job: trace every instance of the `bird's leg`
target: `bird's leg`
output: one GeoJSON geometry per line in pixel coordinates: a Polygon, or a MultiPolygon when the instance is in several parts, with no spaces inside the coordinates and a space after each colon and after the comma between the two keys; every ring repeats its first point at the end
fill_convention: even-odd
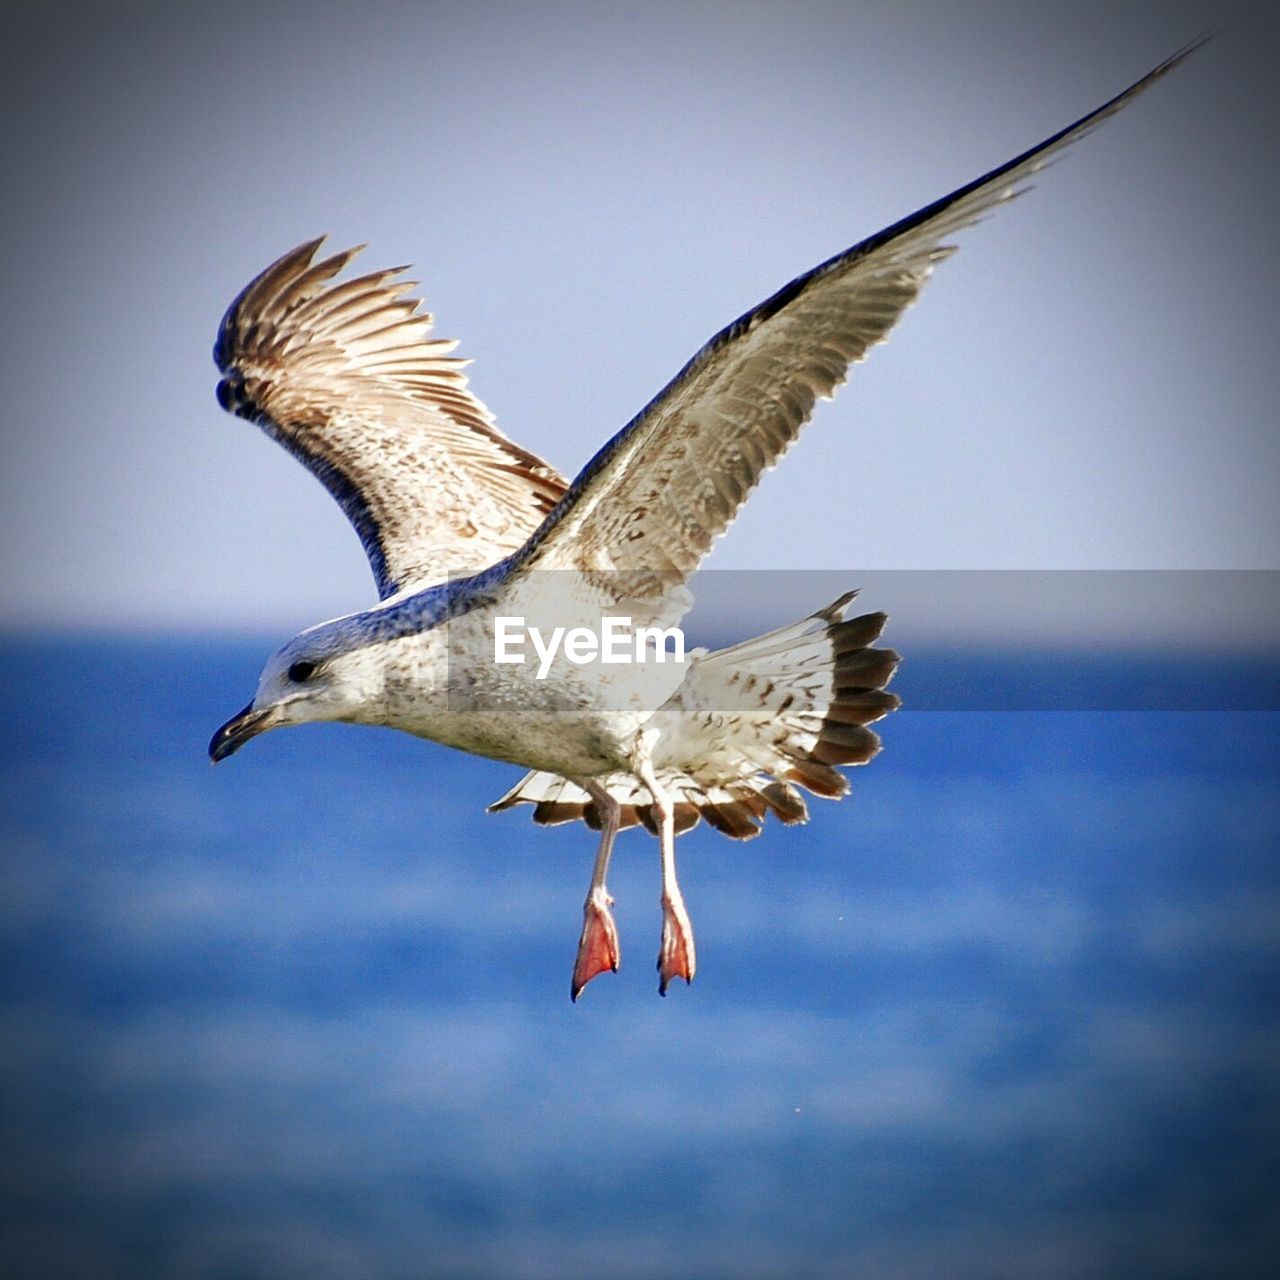
{"type": "Polygon", "coordinates": [[[659,818],[662,868],[662,891],[663,925],[661,946],[657,965],[660,976],[660,994],[665,996],[671,979],[681,977],[690,984],[696,971],[696,953],[692,928],[676,876],[675,862],[674,808],[670,798],[659,785],[652,769],[647,766],[641,770],[641,778],[650,792],[659,818]]]}
{"type": "Polygon", "coordinates": [[[592,782],[583,782],[601,814],[602,824],[601,839],[595,862],[589,891],[584,904],[584,922],[572,978],[571,997],[575,1002],[589,981],[606,970],[616,971],[621,960],[617,931],[610,910],[613,901],[608,893],[605,882],[614,842],[620,826],[621,806],[604,788],[592,782]]]}

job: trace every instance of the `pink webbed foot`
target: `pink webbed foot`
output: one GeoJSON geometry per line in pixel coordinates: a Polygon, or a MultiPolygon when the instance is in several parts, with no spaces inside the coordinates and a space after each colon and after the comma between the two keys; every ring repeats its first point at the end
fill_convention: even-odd
{"type": "Polygon", "coordinates": [[[620,961],[620,950],[616,927],[610,911],[612,900],[604,890],[592,890],[584,907],[584,924],[572,977],[571,998],[575,1003],[583,989],[593,978],[606,971],[617,971],[620,961]]]}
{"type": "Polygon", "coordinates": [[[696,954],[692,927],[681,897],[669,898],[664,896],[662,903],[663,909],[663,925],[661,949],[658,960],[660,979],[659,992],[665,997],[671,979],[679,977],[691,984],[696,971],[696,954]]]}

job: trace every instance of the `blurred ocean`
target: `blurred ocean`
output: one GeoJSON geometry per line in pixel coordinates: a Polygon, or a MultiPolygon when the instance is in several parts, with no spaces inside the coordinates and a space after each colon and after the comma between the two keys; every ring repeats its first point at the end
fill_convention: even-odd
{"type": "Polygon", "coordinates": [[[517,772],[387,732],[336,726],[272,734],[213,771],[204,756],[209,734],[247,699],[270,641],[11,639],[0,645],[3,869],[0,882],[3,1277],[521,1278],[1154,1278],[1276,1275],[1280,1226],[1280,711],[1248,690],[1276,685],[1276,664],[1175,656],[947,655],[912,659],[896,684],[910,707],[882,725],[886,748],[840,806],[814,800],[812,824],[739,845],[701,829],[680,841],[680,869],[699,944],[699,978],[659,1000],[654,966],[659,933],[657,843],[636,832],[623,837],[611,879],[624,954],[621,973],[596,980],[575,1008],[567,992],[595,836],[482,812],[517,772]],[[921,707],[1037,706],[1037,690],[1054,710],[925,710],[921,707]]]}

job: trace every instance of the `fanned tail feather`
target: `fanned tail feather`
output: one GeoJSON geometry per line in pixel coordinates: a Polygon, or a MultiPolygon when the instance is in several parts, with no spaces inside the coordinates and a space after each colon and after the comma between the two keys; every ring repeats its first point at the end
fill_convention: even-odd
{"type": "MultiPolygon", "coordinates": [[[[808,809],[798,787],[825,798],[839,799],[849,791],[849,781],[836,767],[866,764],[880,751],[880,738],[869,726],[900,706],[900,699],[886,689],[900,660],[894,650],[874,648],[888,618],[880,612],[845,620],[844,613],[857,592],[850,592],[805,619],[743,643],[696,659],[680,688],[650,722],[660,731],[653,758],[659,780],[674,798],[677,834],[703,820],[734,840],[756,836],[769,812],[786,825],[807,821],[808,809]]],[[[536,824],[555,825],[580,820],[597,830],[602,822],[596,805],[584,788],[558,775],[534,770],[489,808],[493,812],[531,803],[536,824]]],[[[622,828],[640,825],[657,834],[657,823],[646,788],[627,772],[596,779],[622,805],[622,828]]]]}

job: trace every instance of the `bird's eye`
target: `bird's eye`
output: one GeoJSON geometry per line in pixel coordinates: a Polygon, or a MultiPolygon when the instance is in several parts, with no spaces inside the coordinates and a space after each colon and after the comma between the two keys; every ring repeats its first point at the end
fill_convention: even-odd
{"type": "Polygon", "coordinates": [[[288,670],[287,675],[289,680],[294,683],[303,683],[309,680],[315,673],[318,664],[311,661],[302,660],[292,663],[288,670]]]}

